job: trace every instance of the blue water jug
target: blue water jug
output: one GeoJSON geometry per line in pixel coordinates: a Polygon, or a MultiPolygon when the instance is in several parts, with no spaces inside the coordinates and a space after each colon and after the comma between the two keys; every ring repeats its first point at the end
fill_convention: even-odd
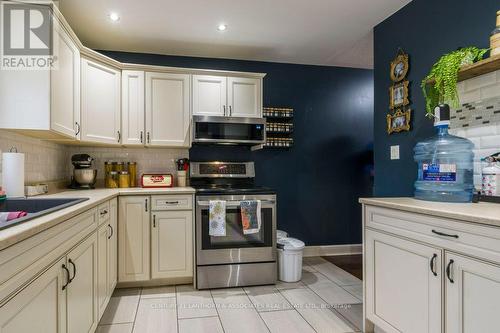
{"type": "Polygon", "coordinates": [[[449,105],[443,104],[435,108],[435,126],[438,134],[430,138],[417,144],[414,149],[414,158],[418,165],[418,175],[415,185],[415,198],[425,200],[447,202],[471,202],[474,190],[473,177],[473,160],[474,156],[473,151],[474,145],[470,140],[448,134],[450,115],[449,105]]]}

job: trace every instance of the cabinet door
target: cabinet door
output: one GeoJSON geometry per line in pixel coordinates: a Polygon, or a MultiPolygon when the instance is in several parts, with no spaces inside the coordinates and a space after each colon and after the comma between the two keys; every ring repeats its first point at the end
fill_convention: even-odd
{"type": "Polygon", "coordinates": [[[118,281],[122,282],[133,281],[144,281],[150,279],[150,219],[149,210],[150,200],[148,196],[129,196],[129,197],[119,197],[118,244],[118,281]]]}
{"type": "Polygon", "coordinates": [[[67,254],[67,265],[71,275],[71,281],[66,289],[67,295],[67,327],[68,333],[79,332],[93,332],[97,326],[98,320],[97,291],[97,236],[95,232],[67,254]]]}
{"type": "Polygon", "coordinates": [[[117,282],[117,277],[118,263],[117,259],[118,243],[118,215],[117,200],[116,198],[110,201],[110,218],[109,222],[110,230],[109,229],[110,234],[108,237],[108,295],[110,298],[112,294],[117,282]]]}
{"type": "Polygon", "coordinates": [[[193,94],[192,98],[193,104],[193,115],[222,116],[229,115],[226,109],[227,105],[227,92],[226,88],[227,78],[223,76],[215,76],[193,75],[193,94]]]}
{"type": "Polygon", "coordinates": [[[61,266],[65,264],[65,260],[61,259],[17,294],[0,308],[0,332],[10,333],[25,332],[35,332],[60,333],[66,331],[65,317],[66,305],[65,293],[62,289],[68,278],[61,266]]]}
{"type": "Polygon", "coordinates": [[[499,329],[499,321],[498,316],[500,312],[500,266],[495,265],[480,261],[472,258],[451,253],[446,253],[445,265],[446,276],[445,280],[446,298],[446,332],[455,333],[497,332],[499,329]]]}
{"type": "Polygon", "coordinates": [[[370,230],[365,231],[365,248],[366,290],[366,314],[368,319],[387,332],[423,333],[428,332],[436,333],[442,330],[442,319],[441,294],[442,273],[441,269],[442,255],[441,250],[422,244],[370,230]]]}
{"type": "Polygon", "coordinates": [[[145,129],[145,116],[144,93],[145,88],[144,83],[144,71],[136,71],[124,70],[122,73],[122,109],[121,114],[122,126],[122,143],[125,145],[144,145],[145,141],[145,137],[144,133],[145,129]]]}
{"type": "Polygon", "coordinates": [[[119,144],[121,139],[120,126],[120,116],[121,74],[119,70],[98,63],[87,59],[82,59],[82,64],[81,73],[82,77],[81,98],[82,134],[81,141],[112,144],[119,144]]]}
{"type": "Polygon", "coordinates": [[[193,275],[193,246],[192,211],[167,211],[165,212],[153,212],[152,237],[151,251],[152,255],[152,279],[160,278],[189,277],[193,275]]]}
{"type": "Polygon", "coordinates": [[[97,259],[97,300],[99,312],[99,317],[103,314],[107,304],[107,298],[109,293],[108,288],[108,241],[109,229],[108,222],[100,226],[97,232],[97,252],[98,250],[97,259]]]}
{"type": "Polygon", "coordinates": [[[262,117],[261,79],[250,78],[228,77],[228,110],[229,116],[242,117],[262,117]]]}
{"type": "Polygon", "coordinates": [[[57,42],[55,43],[57,59],[55,63],[55,68],[50,71],[51,82],[50,85],[50,106],[51,108],[50,121],[51,130],[72,138],[80,139],[80,53],[77,46],[61,26],[57,19],[54,18],[54,33],[57,34],[57,42]]]}
{"type": "Polygon", "coordinates": [[[146,73],[146,119],[147,145],[162,146],[189,147],[190,143],[190,75],[186,74],[152,73],[146,73]]]}

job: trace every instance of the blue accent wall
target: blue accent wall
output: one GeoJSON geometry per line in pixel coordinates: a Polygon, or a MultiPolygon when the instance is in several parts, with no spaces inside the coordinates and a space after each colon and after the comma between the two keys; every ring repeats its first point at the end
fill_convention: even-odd
{"type": "Polygon", "coordinates": [[[268,73],[264,79],[263,94],[264,106],[291,107],[295,108],[295,146],[289,150],[263,150],[252,152],[247,147],[194,146],[190,151],[190,160],[227,160],[238,161],[253,160],[256,164],[257,184],[278,190],[278,227],[311,245],[352,244],[361,242],[361,214],[358,197],[371,195],[372,185],[370,176],[372,160],[373,108],[373,75],[371,70],[346,68],[218,59],[185,57],[103,51],[109,56],[124,62],[183,67],[268,73]]]}
{"type": "Polygon", "coordinates": [[[496,0],[482,0],[478,1],[462,0],[414,0],[374,28],[374,82],[375,86],[374,131],[375,177],[374,196],[413,196],[413,184],[416,178],[416,165],[413,160],[413,148],[417,142],[435,134],[431,120],[425,118],[425,102],[420,87],[420,82],[427,74],[431,67],[442,55],[458,48],[468,46],[489,47],[489,36],[495,25],[496,11],[500,9],[500,2],[496,0]],[[412,131],[389,135],[386,132],[386,118],[389,102],[388,88],[391,83],[389,76],[390,61],[395,57],[398,47],[402,48],[410,55],[410,71],[408,77],[411,83],[410,96],[413,111],[412,131]],[[390,145],[400,145],[400,160],[390,160],[390,145]]]}

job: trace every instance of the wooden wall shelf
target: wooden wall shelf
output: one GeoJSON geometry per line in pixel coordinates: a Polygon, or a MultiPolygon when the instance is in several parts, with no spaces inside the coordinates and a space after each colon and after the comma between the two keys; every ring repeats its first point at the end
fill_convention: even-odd
{"type": "MultiPolygon", "coordinates": [[[[458,75],[458,82],[473,78],[478,76],[492,72],[500,69],[500,55],[495,55],[497,56],[490,57],[477,62],[473,64],[464,66],[459,70],[458,75]]],[[[428,80],[426,84],[432,84],[436,81],[432,80],[428,80]]]]}

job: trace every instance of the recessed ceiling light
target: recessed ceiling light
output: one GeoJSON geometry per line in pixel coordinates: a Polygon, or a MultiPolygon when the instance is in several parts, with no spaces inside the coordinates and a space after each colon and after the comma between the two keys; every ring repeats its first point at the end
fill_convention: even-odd
{"type": "Polygon", "coordinates": [[[118,13],[114,12],[111,12],[109,15],[109,19],[114,22],[116,22],[120,20],[120,15],[119,17],[118,13]]]}
{"type": "Polygon", "coordinates": [[[220,31],[225,31],[227,29],[227,25],[225,24],[219,24],[217,28],[219,32],[220,31]]]}

